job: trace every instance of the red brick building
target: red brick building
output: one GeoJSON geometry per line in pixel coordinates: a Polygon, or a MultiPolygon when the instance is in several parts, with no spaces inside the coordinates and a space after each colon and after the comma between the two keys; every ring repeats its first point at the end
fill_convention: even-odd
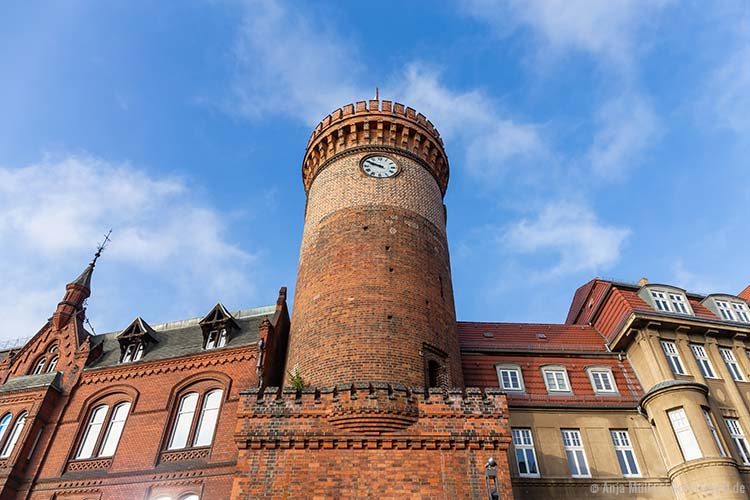
{"type": "Polygon", "coordinates": [[[52,317],[24,347],[3,352],[0,364],[0,498],[184,500],[300,498],[484,499],[531,498],[745,498],[750,468],[750,358],[750,293],[697,295],[672,286],[592,280],[577,290],[564,324],[473,323],[456,321],[443,201],[449,178],[448,158],[438,131],[426,117],[398,103],[374,100],[345,106],[323,119],[310,137],[302,168],[307,204],[292,318],[281,287],[274,305],[233,311],[217,303],[204,317],[151,325],[139,316],[119,331],[95,336],[84,327],[96,259],[67,288],[52,317]]]}

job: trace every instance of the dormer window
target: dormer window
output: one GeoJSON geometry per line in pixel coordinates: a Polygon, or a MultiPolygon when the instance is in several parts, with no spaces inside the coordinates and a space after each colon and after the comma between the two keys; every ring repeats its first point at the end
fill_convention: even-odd
{"type": "Polygon", "coordinates": [[[694,315],[693,310],[683,290],[678,288],[665,285],[644,285],[638,292],[640,297],[658,311],[668,313],[673,313],[687,315],[694,315]]]}
{"type": "Polygon", "coordinates": [[[227,345],[231,339],[234,332],[240,331],[240,327],[234,318],[222,304],[216,304],[212,309],[199,323],[202,333],[204,342],[203,345],[205,350],[221,348],[227,345]]]}
{"type": "Polygon", "coordinates": [[[207,350],[224,347],[227,343],[227,338],[228,336],[226,328],[222,328],[221,330],[211,330],[207,336],[205,346],[204,348],[207,350]]]}
{"type": "Polygon", "coordinates": [[[668,295],[672,306],[675,312],[685,314],[690,314],[690,313],[686,304],[685,298],[680,294],[673,293],[669,293],[668,295]]]}
{"type": "Polygon", "coordinates": [[[702,303],[722,320],[745,323],[750,323],[750,312],[746,303],[739,298],[730,295],[716,294],[707,296],[702,303]]]}
{"type": "Polygon", "coordinates": [[[734,317],[730,308],[729,302],[721,300],[716,300],[715,302],[718,310],[722,318],[726,320],[733,321],[734,317]]]}
{"type": "Polygon", "coordinates": [[[122,363],[126,363],[138,361],[142,358],[145,350],[143,342],[135,342],[127,345],[127,346],[121,360],[122,363]]]}
{"type": "Polygon", "coordinates": [[[129,363],[141,360],[150,346],[157,343],[156,333],[142,318],[138,317],[124,330],[118,335],[117,339],[120,345],[121,355],[120,359],[122,363],[129,363]]]}

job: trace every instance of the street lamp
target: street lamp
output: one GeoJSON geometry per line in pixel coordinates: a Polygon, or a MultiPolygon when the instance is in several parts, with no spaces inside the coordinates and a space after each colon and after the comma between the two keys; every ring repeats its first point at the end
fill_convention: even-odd
{"type": "Polygon", "coordinates": [[[497,476],[497,463],[494,458],[490,457],[485,466],[485,480],[488,493],[488,500],[500,500],[500,491],[497,476]]]}

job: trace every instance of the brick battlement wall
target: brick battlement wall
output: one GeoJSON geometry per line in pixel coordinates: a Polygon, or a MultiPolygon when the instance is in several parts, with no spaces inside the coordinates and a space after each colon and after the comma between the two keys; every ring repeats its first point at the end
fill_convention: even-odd
{"type": "Polygon", "coordinates": [[[314,130],[308,142],[302,170],[304,187],[307,192],[318,173],[342,153],[353,148],[377,147],[379,151],[389,148],[398,149],[424,164],[437,181],[443,195],[447,188],[449,172],[447,158],[440,135],[432,123],[412,108],[386,100],[370,100],[344,106],[325,117],[314,130]]]}
{"type": "Polygon", "coordinates": [[[237,430],[235,436],[240,451],[239,466],[246,473],[235,481],[232,498],[273,498],[283,491],[288,498],[485,498],[484,465],[491,456],[498,461],[501,481],[506,496],[511,494],[507,463],[507,450],[509,441],[507,404],[502,391],[487,389],[448,390],[415,388],[385,384],[352,384],[326,388],[249,390],[242,393],[237,430]]]}

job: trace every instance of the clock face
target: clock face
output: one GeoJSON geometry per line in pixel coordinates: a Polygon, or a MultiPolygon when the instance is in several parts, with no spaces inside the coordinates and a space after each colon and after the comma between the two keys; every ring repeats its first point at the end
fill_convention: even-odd
{"type": "Polygon", "coordinates": [[[381,178],[392,177],[398,173],[398,165],[391,159],[384,156],[369,156],[362,163],[362,168],[367,175],[377,178],[381,178]]]}

